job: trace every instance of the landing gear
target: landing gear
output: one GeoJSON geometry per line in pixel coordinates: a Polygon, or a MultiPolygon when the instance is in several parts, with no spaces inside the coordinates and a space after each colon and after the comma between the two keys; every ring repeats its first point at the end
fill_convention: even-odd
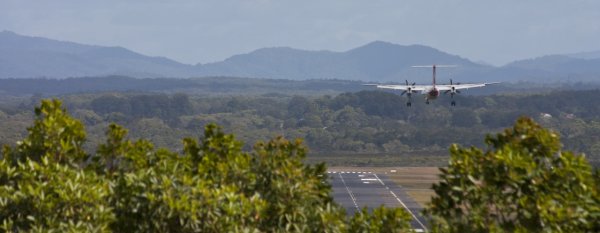
{"type": "Polygon", "coordinates": [[[430,102],[428,100],[424,103],[429,104],[430,102]]]}
{"type": "Polygon", "coordinates": [[[456,106],[456,102],[454,101],[452,101],[451,104],[451,106],[456,106]]]}
{"type": "Polygon", "coordinates": [[[407,102],[406,105],[407,107],[411,107],[411,102],[407,102]]]}

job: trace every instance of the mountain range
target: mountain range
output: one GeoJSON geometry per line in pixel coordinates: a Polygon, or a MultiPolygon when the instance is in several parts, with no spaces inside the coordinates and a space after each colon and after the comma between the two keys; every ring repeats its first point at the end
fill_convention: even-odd
{"type": "Polygon", "coordinates": [[[369,82],[403,82],[406,78],[411,81],[428,82],[431,70],[410,68],[414,65],[437,64],[452,64],[458,67],[439,72],[441,79],[453,79],[463,81],[520,81],[537,82],[566,80],[571,81],[600,81],[600,51],[560,55],[553,55],[518,61],[499,67],[482,64],[423,45],[414,45],[404,46],[381,41],[377,41],[343,52],[301,50],[287,47],[264,48],[245,54],[236,55],[219,62],[192,65],[180,63],[164,57],[152,57],[140,54],[121,47],[110,47],[87,45],[38,37],[23,36],[9,31],[2,31],[0,35],[0,78],[27,78],[36,77],[57,78],[120,75],[142,78],[153,77],[181,77],[224,76],[300,80],[315,79],[328,79],[359,80],[369,82]]]}

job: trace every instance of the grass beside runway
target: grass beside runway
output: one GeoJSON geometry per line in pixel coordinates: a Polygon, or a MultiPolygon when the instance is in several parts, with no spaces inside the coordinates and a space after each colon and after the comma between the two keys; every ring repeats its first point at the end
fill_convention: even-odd
{"type": "Polygon", "coordinates": [[[358,153],[354,154],[327,154],[309,153],[306,161],[309,163],[325,162],[329,166],[334,167],[389,167],[393,166],[402,167],[434,167],[447,166],[449,157],[447,152],[410,152],[412,153],[394,154],[387,154],[383,153],[379,154],[371,154],[367,153],[363,154],[358,153]]]}

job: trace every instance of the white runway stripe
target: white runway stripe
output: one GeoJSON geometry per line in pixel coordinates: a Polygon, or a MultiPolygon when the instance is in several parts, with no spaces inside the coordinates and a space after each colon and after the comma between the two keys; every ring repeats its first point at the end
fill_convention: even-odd
{"type": "Polygon", "coordinates": [[[360,210],[356,201],[356,199],[354,195],[347,185],[346,184],[344,179],[342,175],[340,173],[339,175],[347,191],[350,196],[357,211],[361,211],[360,210]]]}

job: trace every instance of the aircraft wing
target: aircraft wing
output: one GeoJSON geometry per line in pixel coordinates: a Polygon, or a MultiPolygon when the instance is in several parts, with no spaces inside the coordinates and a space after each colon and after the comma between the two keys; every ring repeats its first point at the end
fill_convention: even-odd
{"type": "Polygon", "coordinates": [[[401,90],[405,90],[420,91],[426,90],[429,86],[423,85],[396,85],[376,84],[364,84],[362,85],[369,86],[374,86],[378,88],[386,89],[401,90]]]}
{"type": "Polygon", "coordinates": [[[450,85],[444,84],[440,85],[436,85],[436,88],[441,91],[452,90],[452,88],[453,86],[455,90],[467,89],[481,87],[487,86],[488,85],[497,84],[500,82],[493,82],[489,83],[481,83],[461,84],[456,84],[450,85]]]}

